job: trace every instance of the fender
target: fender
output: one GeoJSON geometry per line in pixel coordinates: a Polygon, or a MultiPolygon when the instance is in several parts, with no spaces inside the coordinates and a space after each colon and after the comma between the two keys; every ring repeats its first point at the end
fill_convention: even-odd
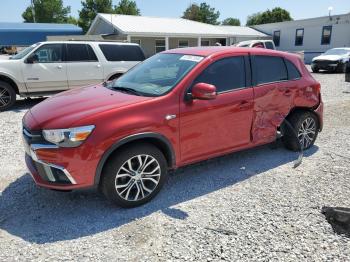
{"type": "Polygon", "coordinates": [[[115,143],[104,153],[99,162],[96,170],[95,179],[95,185],[98,185],[100,181],[101,173],[102,175],[102,170],[107,160],[112,154],[116,150],[125,144],[133,141],[150,138],[155,139],[163,143],[166,147],[166,149],[170,155],[170,160],[168,164],[170,168],[172,168],[176,166],[176,159],[175,152],[170,142],[164,135],[157,133],[148,132],[146,133],[141,133],[128,136],[124,138],[123,138],[115,143]]]}
{"type": "Polygon", "coordinates": [[[8,73],[7,73],[4,71],[0,69],[0,80],[2,76],[3,77],[10,79],[16,86],[14,87],[18,90],[14,90],[19,94],[27,92],[27,90],[25,86],[25,84],[19,83],[16,79],[15,77],[8,73]]]}

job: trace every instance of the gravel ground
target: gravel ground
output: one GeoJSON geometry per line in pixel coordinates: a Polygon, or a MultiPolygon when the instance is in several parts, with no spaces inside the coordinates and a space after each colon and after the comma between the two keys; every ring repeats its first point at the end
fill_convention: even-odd
{"type": "Polygon", "coordinates": [[[39,101],[20,101],[14,110],[0,113],[0,216],[0,261],[34,260],[38,261],[55,260],[77,260],[81,261],[100,260],[125,261],[246,261],[250,260],[261,261],[273,260],[284,261],[304,260],[313,261],[350,261],[350,239],[335,234],[320,212],[322,206],[339,206],[350,207],[350,139],[350,94],[342,93],[350,84],[345,84],[343,74],[314,74],[321,83],[325,108],[325,126],[314,147],[306,152],[302,165],[295,169],[291,168],[298,155],[281,147],[265,146],[219,158],[177,170],[160,193],[152,202],[135,209],[120,209],[107,202],[104,197],[93,191],[83,191],[68,193],[60,193],[39,188],[34,185],[25,167],[21,142],[21,119],[26,110],[39,101]]]}

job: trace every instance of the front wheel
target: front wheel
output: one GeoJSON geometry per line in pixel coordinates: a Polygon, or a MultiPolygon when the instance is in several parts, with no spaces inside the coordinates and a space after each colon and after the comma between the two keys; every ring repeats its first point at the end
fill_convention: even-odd
{"type": "Polygon", "coordinates": [[[284,132],[282,140],[286,148],[294,151],[305,150],[309,149],[314,143],[318,135],[319,130],[319,126],[318,119],[314,113],[305,111],[303,112],[297,112],[292,115],[286,120],[289,121],[290,127],[284,126],[284,132]]]}
{"type": "Polygon", "coordinates": [[[165,158],[161,151],[156,147],[150,144],[136,144],[129,147],[125,147],[110,158],[104,170],[101,185],[103,192],[108,199],[120,206],[128,208],[141,205],[149,201],[157,195],[167,178],[167,163],[165,158]]]}
{"type": "Polygon", "coordinates": [[[318,73],[319,72],[319,68],[316,66],[312,66],[311,68],[313,73],[318,73]]]}
{"type": "Polygon", "coordinates": [[[4,111],[8,109],[13,106],[16,101],[16,93],[12,87],[12,86],[7,83],[3,81],[0,81],[0,111],[4,111]]]}

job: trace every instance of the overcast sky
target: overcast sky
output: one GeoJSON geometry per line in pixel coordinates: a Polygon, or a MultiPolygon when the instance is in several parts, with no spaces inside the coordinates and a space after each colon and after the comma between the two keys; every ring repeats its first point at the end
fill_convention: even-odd
{"type": "MultiPolygon", "coordinates": [[[[294,19],[298,19],[314,17],[328,15],[328,7],[333,6],[333,14],[341,14],[350,12],[350,0],[265,0],[206,0],[206,2],[221,12],[220,21],[228,17],[238,17],[244,25],[248,15],[278,6],[287,9],[291,14],[294,19]]],[[[205,1],[175,0],[136,0],[138,6],[141,11],[142,15],[149,16],[176,17],[182,16],[183,12],[189,4],[195,2],[199,3],[205,1]]],[[[0,22],[20,22],[23,20],[21,16],[22,13],[29,4],[31,0],[1,0],[2,5],[0,9],[0,22]]],[[[78,16],[78,11],[81,7],[80,0],[64,0],[64,4],[71,6],[73,16],[78,16]]],[[[113,3],[116,4],[119,0],[114,0],[113,3]]]]}

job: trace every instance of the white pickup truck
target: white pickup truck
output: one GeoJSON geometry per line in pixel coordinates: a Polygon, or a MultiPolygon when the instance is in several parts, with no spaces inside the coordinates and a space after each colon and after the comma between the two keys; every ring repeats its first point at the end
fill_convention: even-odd
{"type": "Polygon", "coordinates": [[[56,41],[54,42],[43,42],[32,45],[8,60],[0,60],[0,111],[10,108],[16,102],[16,94],[23,97],[40,96],[44,96],[70,89],[81,86],[99,83],[117,78],[141,61],[145,59],[144,53],[139,45],[129,43],[107,42],[79,41],[56,41]]]}

